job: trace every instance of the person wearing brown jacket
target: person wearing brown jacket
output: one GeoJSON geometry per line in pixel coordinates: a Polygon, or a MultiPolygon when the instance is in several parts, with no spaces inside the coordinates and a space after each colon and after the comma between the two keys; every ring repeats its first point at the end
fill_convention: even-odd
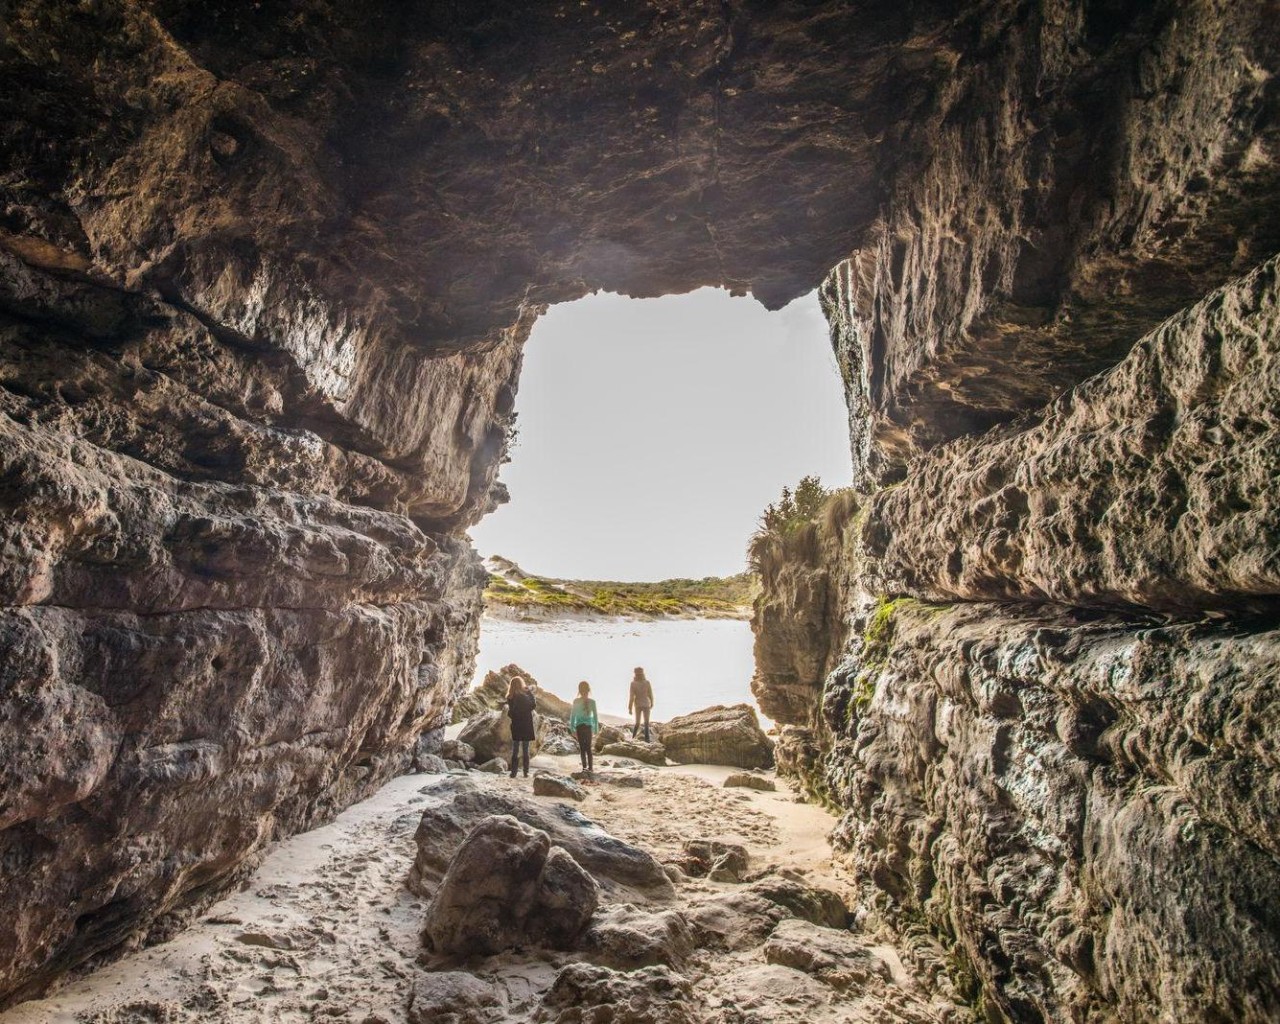
{"type": "Polygon", "coordinates": [[[650,715],[654,702],[653,688],[642,667],[636,667],[630,688],[628,711],[634,712],[633,739],[637,736],[643,721],[644,737],[645,742],[650,742],[650,715]]]}

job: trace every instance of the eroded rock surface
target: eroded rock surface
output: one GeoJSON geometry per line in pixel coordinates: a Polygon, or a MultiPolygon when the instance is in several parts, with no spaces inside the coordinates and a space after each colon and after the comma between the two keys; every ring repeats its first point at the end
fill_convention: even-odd
{"type": "Polygon", "coordinates": [[[432,805],[423,811],[415,838],[419,849],[408,883],[413,890],[429,894],[445,875],[448,866],[470,830],[486,817],[508,815],[524,824],[549,835],[552,842],[568,851],[602,886],[610,896],[628,897],[640,901],[669,899],[675,892],[661,864],[648,852],[616,838],[566,804],[543,802],[513,791],[492,789],[462,777],[427,788],[432,805]]]}
{"type": "MultiPolygon", "coordinates": [[[[907,848],[929,800],[946,822],[947,774],[968,757],[959,743],[889,816],[849,772],[914,780],[933,722],[870,769],[844,747],[894,732],[903,706],[881,700],[890,635],[866,627],[895,598],[1042,601],[1220,618],[1204,643],[1235,652],[1249,636],[1263,659],[1275,610],[1273,363],[1254,359],[1275,336],[1269,268],[1192,312],[1098,384],[1076,386],[1122,361],[1140,336],[1280,249],[1279,31],[1265,3],[973,3],[536,5],[105,0],[73,5],[17,0],[6,8],[0,46],[0,798],[0,1005],[37,991],[75,965],[171,927],[238,877],[270,838],[323,819],[406,765],[420,735],[439,729],[471,671],[482,574],[461,533],[505,495],[495,481],[512,419],[522,342],[544,304],[606,288],[640,296],[722,284],[776,307],[820,284],[847,393],[859,488],[902,483],[860,508],[869,549],[805,559],[771,629],[795,626],[795,650],[775,649],[757,679],[791,729],[786,762],[824,780],[884,849],[907,848]],[[835,668],[831,715],[817,716],[815,696],[835,668]],[[855,664],[831,664],[848,635],[855,664]]],[[[1218,974],[1257,952],[1205,945],[1167,950],[1132,928],[1099,953],[1036,929],[1009,955],[977,940],[973,906],[1016,915],[1041,897],[1020,874],[979,894],[940,887],[925,917],[957,936],[992,1014],[1174,1013],[1182,994],[1148,991],[1167,955],[1170,978],[1199,964],[1209,1003],[1247,1019],[1273,990],[1264,970],[1227,995],[1218,974]]],[[[1111,796],[1110,761],[1080,783],[1045,754],[1033,777],[1094,807],[1098,829],[1158,836],[1182,811],[1155,801],[1135,820],[1111,796]]],[[[957,686],[968,655],[941,636],[916,679],[957,686]]],[[[1254,697],[1242,681],[1199,741],[1213,755],[1254,697]]],[[[1215,826],[1258,845],[1242,783],[1219,796],[1236,809],[1215,826]]],[[[928,890],[955,836],[942,832],[919,858],[912,884],[928,890]]],[[[1191,680],[1208,647],[1172,644],[1170,678],[1191,680]]],[[[1225,897],[1239,871],[1206,851],[1201,882],[1225,897]]],[[[1262,778],[1265,755],[1245,745],[1233,771],[1262,778]]],[[[1143,703],[1135,729],[1160,717],[1143,703]]]]}
{"type": "MultiPolygon", "coordinates": [[[[940,446],[909,464],[903,482],[860,499],[859,542],[844,547],[848,604],[829,634],[847,638],[845,657],[827,676],[816,724],[784,738],[782,766],[847,813],[836,837],[864,868],[869,901],[901,926],[922,919],[947,940],[983,1009],[1016,1020],[1089,1020],[1105,1006],[1121,1018],[1264,1021],[1280,994],[1274,938],[1275,900],[1244,895],[1277,890],[1274,700],[1280,687],[1280,637],[1276,633],[1277,480],[1277,267],[1271,260],[1160,326],[1115,367],[1068,392],[1030,421],[940,446]]],[[[790,584],[802,567],[767,576],[765,606],[802,620],[820,611],[790,584]]],[[[780,630],[766,617],[758,623],[780,649],[802,633],[780,630]]],[[[809,654],[830,659],[829,642],[809,654]]]]}
{"type": "Polygon", "coordinates": [[[549,836],[508,816],[491,816],[474,825],[455,854],[429,905],[422,939],[437,954],[462,956],[489,955],[526,945],[565,949],[573,947],[596,909],[600,895],[594,880],[563,848],[552,845],[549,836]]]}
{"type": "Polygon", "coordinates": [[[772,743],[760,728],[755,709],[745,703],[728,707],[716,706],[674,718],[663,724],[662,745],[668,758],[679,764],[699,763],[746,768],[767,768],[773,765],[772,743]]]}

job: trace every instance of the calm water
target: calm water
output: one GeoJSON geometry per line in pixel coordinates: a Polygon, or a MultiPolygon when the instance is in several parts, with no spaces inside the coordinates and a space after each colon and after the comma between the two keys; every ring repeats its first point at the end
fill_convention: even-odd
{"type": "Polygon", "coordinates": [[[486,617],[482,622],[476,681],[487,672],[513,662],[528,671],[541,685],[567,700],[574,697],[579,680],[590,681],[600,713],[625,716],[629,686],[635,666],[643,666],[655,689],[654,720],[662,720],[716,704],[755,703],[748,686],[753,672],[752,639],[749,622],[733,620],[671,620],[641,621],[614,619],[582,621],[516,622],[486,617]]]}

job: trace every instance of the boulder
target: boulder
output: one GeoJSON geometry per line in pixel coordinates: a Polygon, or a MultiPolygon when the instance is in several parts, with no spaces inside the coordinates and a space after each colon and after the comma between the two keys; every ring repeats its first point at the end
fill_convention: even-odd
{"type": "Polygon", "coordinates": [[[414,759],[414,767],[418,772],[432,774],[443,774],[449,770],[449,764],[439,756],[432,754],[416,755],[414,759]]]}
{"type": "Polygon", "coordinates": [[[753,882],[745,891],[760,896],[785,909],[798,918],[823,927],[843,929],[848,926],[850,915],[844,900],[836,893],[827,889],[810,886],[800,881],[774,876],[770,876],[753,882]]]}
{"type": "Polygon", "coordinates": [[[764,956],[767,963],[785,966],[813,976],[834,988],[846,988],[852,985],[864,985],[873,978],[889,981],[892,977],[889,965],[865,943],[847,931],[822,927],[800,919],[788,919],[779,923],[765,943],[764,956]]]}
{"type": "MultiPolygon", "coordinates": [[[[507,757],[511,754],[512,741],[510,720],[505,710],[484,711],[468,721],[457,738],[475,749],[475,760],[486,761],[495,757],[507,757]]],[[[535,712],[534,716],[535,738],[530,745],[531,756],[539,751],[541,739],[545,732],[545,720],[535,712]]]]}
{"type": "Polygon", "coordinates": [[[616,904],[599,909],[581,939],[578,948],[610,966],[627,969],[660,964],[677,968],[687,959],[694,947],[692,933],[683,914],[670,910],[655,912],[646,911],[629,904],[616,904]]]}
{"type": "Polygon", "coordinates": [[[506,1018],[506,998],[501,989],[466,972],[454,971],[426,972],[415,981],[408,1009],[407,1024],[494,1024],[506,1018]]]}
{"type": "Polygon", "coordinates": [[[429,800],[416,833],[417,854],[407,882],[412,891],[428,896],[446,872],[449,863],[474,825],[489,815],[510,815],[534,828],[546,832],[555,844],[567,850],[601,885],[612,898],[642,903],[655,899],[664,900],[674,897],[674,888],[662,865],[648,852],[615,838],[568,804],[540,800],[472,774],[465,776],[445,776],[421,791],[429,800]]]}
{"type": "Polygon", "coordinates": [[[747,788],[767,792],[777,792],[777,785],[774,780],[766,777],[747,773],[736,773],[727,777],[722,785],[726,788],[747,788]]]}
{"type": "Polygon", "coordinates": [[[647,743],[640,740],[624,739],[605,745],[600,752],[609,756],[626,758],[657,766],[662,766],[666,764],[666,756],[664,746],[659,743],[647,743]]]}
{"type": "Polygon", "coordinates": [[[477,766],[477,771],[493,774],[504,774],[509,772],[510,768],[506,760],[501,757],[494,757],[477,766]]]}
{"type": "Polygon", "coordinates": [[[549,773],[540,773],[534,776],[533,785],[533,792],[535,796],[544,796],[581,801],[585,799],[587,795],[586,790],[572,779],[562,776],[549,773]]]}
{"type": "Polygon", "coordinates": [[[540,740],[540,753],[556,756],[579,755],[579,749],[576,739],[570,734],[566,723],[554,718],[545,718],[545,728],[540,740]]]}
{"type": "Polygon", "coordinates": [[[625,757],[596,756],[595,764],[605,768],[612,768],[630,770],[654,771],[656,766],[625,757]]]}
{"type": "Polygon", "coordinates": [[[644,788],[644,777],[639,771],[609,770],[598,770],[591,772],[575,772],[572,777],[576,780],[588,780],[626,788],[644,788]]]}
{"type": "Polygon", "coordinates": [[[701,900],[686,911],[691,930],[698,947],[719,951],[740,951],[759,947],[772,932],[779,922],[792,916],[787,909],[746,888],[729,890],[712,898],[701,900]]]}
{"type": "Polygon", "coordinates": [[[773,744],[760,728],[755,709],[745,703],[729,706],[716,706],[672,719],[663,726],[663,745],[669,759],[681,764],[696,763],[714,764],[745,768],[767,768],[773,765],[773,744]]]}
{"type": "Polygon", "coordinates": [[[573,963],[562,969],[541,1004],[534,1018],[536,1024],[700,1024],[692,985],[687,979],[664,966],[652,966],[624,972],[585,963],[573,963]]]}
{"type": "Polygon", "coordinates": [[[629,730],[625,731],[618,727],[610,725],[602,725],[594,738],[593,744],[595,752],[602,752],[605,746],[631,738],[629,730]]]}
{"type": "Polygon", "coordinates": [[[443,741],[439,753],[442,758],[463,763],[468,763],[476,761],[476,751],[469,743],[455,739],[443,741]]]}
{"type": "Polygon", "coordinates": [[[535,710],[545,717],[567,723],[571,707],[570,703],[539,686],[531,674],[513,663],[498,670],[488,672],[480,683],[461,698],[455,705],[453,717],[454,723],[466,721],[489,710],[504,710],[512,676],[518,674],[534,684],[535,710]]]}
{"type": "Polygon", "coordinates": [[[562,847],[553,846],[549,836],[508,816],[490,816],[474,827],[456,852],[427,911],[423,942],[437,953],[452,955],[490,955],[524,945],[569,949],[585,929],[598,904],[599,894],[595,881],[562,847]]]}
{"type": "Polygon", "coordinates": [[[695,877],[707,877],[711,880],[737,882],[742,880],[749,868],[749,854],[744,846],[712,840],[688,840],[683,845],[682,855],[676,863],[688,875],[695,877]]]}

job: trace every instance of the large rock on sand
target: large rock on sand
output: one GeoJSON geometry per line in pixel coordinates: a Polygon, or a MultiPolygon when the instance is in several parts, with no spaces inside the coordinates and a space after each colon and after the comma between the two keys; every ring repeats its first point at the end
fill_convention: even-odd
{"type": "Polygon", "coordinates": [[[429,798],[416,833],[417,854],[408,879],[409,888],[421,895],[430,895],[444,876],[454,856],[473,827],[490,815],[511,815],[523,823],[548,834],[554,844],[565,848],[596,880],[611,898],[640,903],[673,898],[675,890],[662,865],[648,852],[612,836],[575,809],[563,803],[537,800],[474,775],[445,777],[420,791],[429,798]]]}
{"type": "Polygon", "coordinates": [[[511,679],[515,675],[519,675],[534,685],[535,710],[545,717],[562,721],[567,724],[571,706],[569,702],[538,686],[533,676],[525,670],[514,664],[509,664],[498,670],[488,672],[481,683],[464,695],[455,705],[453,719],[455,723],[465,721],[489,710],[504,710],[511,679]]]}
{"type": "MultiPolygon", "coordinates": [[[[475,760],[483,762],[496,758],[510,758],[512,741],[510,719],[505,710],[484,711],[470,719],[463,728],[457,739],[474,749],[475,760]]],[[[531,756],[540,750],[541,741],[546,733],[545,719],[535,712],[534,716],[535,738],[530,744],[531,756]]]]}
{"type": "Polygon", "coordinates": [[[584,931],[600,900],[595,880],[563,849],[553,845],[547,833],[530,827],[509,816],[491,816],[478,823],[459,848],[429,906],[422,940],[437,953],[457,955],[489,955],[524,945],[569,949],[584,931]]]}
{"type": "Polygon", "coordinates": [[[623,757],[640,762],[657,766],[664,766],[666,762],[666,756],[663,744],[635,739],[623,739],[604,746],[601,753],[608,756],[623,757]]]}
{"type": "Polygon", "coordinates": [[[729,706],[715,706],[672,719],[663,726],[662,739],[667,758],[679,764],[702,763],[747,768],[767,768],[773,765],[773,744],[760,728],[755,710],[745,703],[729,706]]]}

